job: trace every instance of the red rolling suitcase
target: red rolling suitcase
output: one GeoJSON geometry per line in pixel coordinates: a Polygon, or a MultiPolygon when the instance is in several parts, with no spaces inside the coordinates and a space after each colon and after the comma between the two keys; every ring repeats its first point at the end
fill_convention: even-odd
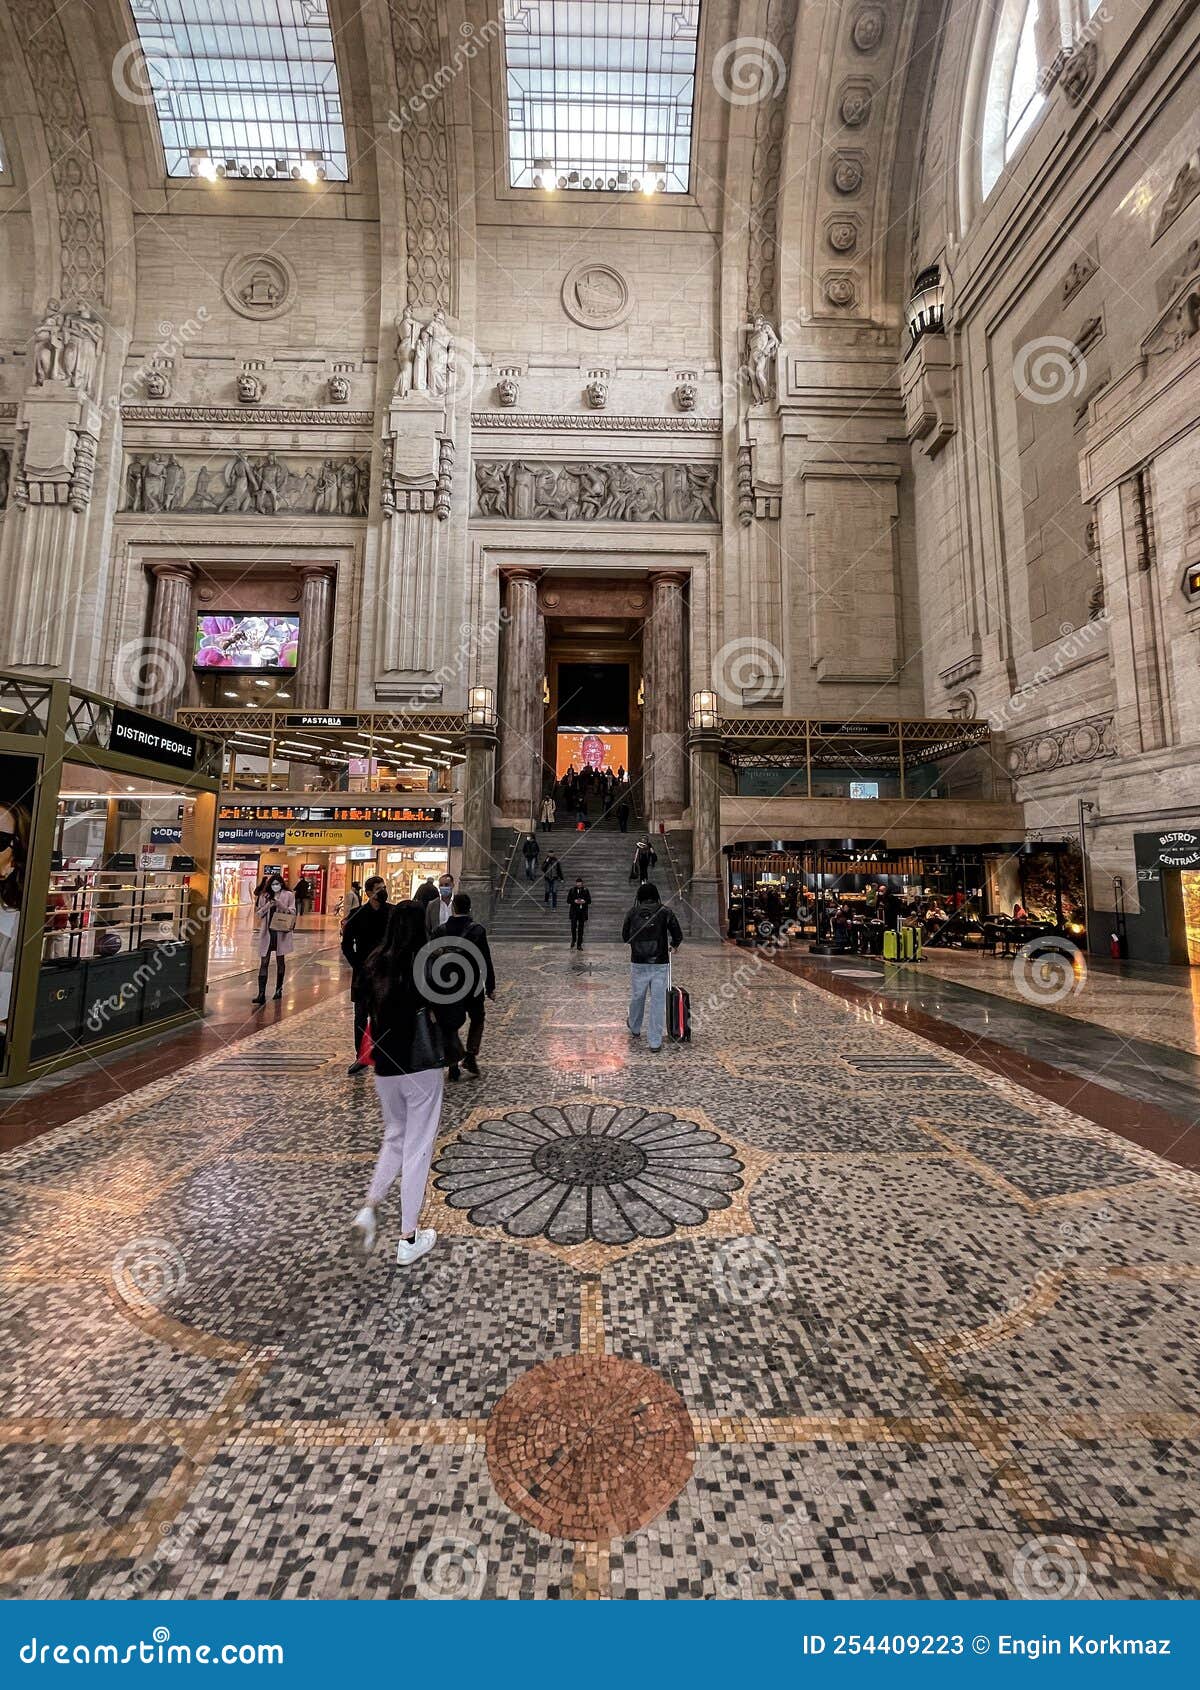
{"type": "Polygon", "coordinates": [[[673,986],[670,957],[668,963],[667,1016],[667,1026],[668,1036],[671,1040],[681,1042],[690,1042],[691,1031],[690,997],[685,988],[673,986]]]}

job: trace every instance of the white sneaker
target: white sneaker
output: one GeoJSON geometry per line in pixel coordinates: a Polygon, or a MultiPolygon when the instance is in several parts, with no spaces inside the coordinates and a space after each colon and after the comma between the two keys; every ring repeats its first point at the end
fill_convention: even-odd
{"type": "Polygon", "coordinates": [[[368,1205],[359,1210],[353,1221],[351,1229],[353,1245],[364,1255],[372,1252],[375,1246],[377,1235],[377,1218],[375,1209],[368,1205]]]}
{"type": "Polygon", "coordinates": [[[396,1261],[398,1266],[409,1266],[431,1251],[437,1241],[437,1233],[433,1228],[417,1229],[414,1239],[410,1242],[402,1238],[397,1245],[396,1261]]]}

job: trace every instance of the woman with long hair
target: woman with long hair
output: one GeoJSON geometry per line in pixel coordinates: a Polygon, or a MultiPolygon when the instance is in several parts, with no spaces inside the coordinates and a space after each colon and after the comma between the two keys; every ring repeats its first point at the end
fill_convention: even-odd
{"type": "Polygon", "coordinates": [[[442,1109],[446,1039],[440,1024],[423,991],[425,962],[417,962],[426,943],[425,909],[413,899],[392,906],[383,942],[365,959],[363,971],[369,1011],[376,1089],[383,1115],[384,1137],[365,1202],[351,1224],[355,1241],[364,1253],[373,1250],[377,1235],[377,1210],[399,1175],[401,1188],[401,1234],[396,1259],[399,1266],[409,1266],[433,1249],[437,1235],[434,1229],[418,1227],[442,1109]]]}
{"type": "Polygon", "coordinates": [[[256,900],[256,915],[259,925],[257,945],[259,957],[258,988],[253,1006],[262,1006],[266,1001],[266,989],[271,957],[276,959],[276,987],[274,995],[276,1000],[282,999],[287,957],[292,952],[294,943],[293,932],[296,920],[296,904],[294,894],[289,891],[278,873],[271,873],[256,900]]]}

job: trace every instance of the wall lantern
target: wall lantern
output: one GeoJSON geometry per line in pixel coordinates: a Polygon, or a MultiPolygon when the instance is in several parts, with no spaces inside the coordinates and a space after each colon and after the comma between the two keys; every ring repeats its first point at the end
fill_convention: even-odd
{"type": "Polygon", "coordinates": [[[933,265],[921,271],[916,278],[913,291],[904,310],[913,346],[927,333],[944,333],[945,301],[945,290],[939,266],[933,265]]]}

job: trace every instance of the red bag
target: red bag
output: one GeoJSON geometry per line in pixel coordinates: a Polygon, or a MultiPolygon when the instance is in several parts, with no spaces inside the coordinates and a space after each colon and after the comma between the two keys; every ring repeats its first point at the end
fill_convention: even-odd
{"type": "Polygon", "coordinates": [[[364,1032],[357,1055],[357,1060],[360,1064],[369,1065],[373,1063],[373,1044],[371,1031],[369,1023],[364,1032]]]}

